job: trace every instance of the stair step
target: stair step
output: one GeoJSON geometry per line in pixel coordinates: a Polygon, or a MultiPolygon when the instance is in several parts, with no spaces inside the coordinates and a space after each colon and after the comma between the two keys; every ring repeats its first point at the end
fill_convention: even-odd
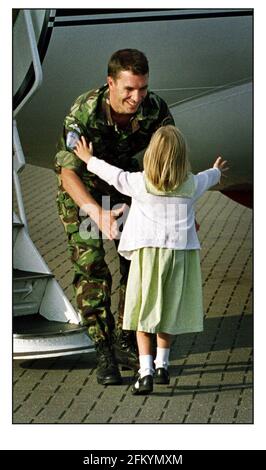
{"type": "Polygon", "coordinates": [[[29,310],[34,311],[38,310],[39,302],[31,302],[25,301],[23,302],[17,303],[13,305],[14,315],[18,314],[23,315],[27,315],[27,313],[29,310]]]}
{"type": "Polygon", "coordinates": [[[38,279],[53,278],[54,276],[55,275],[48,273],[41,273],[26,271],[21,270],[17,269],[13,269],[13,280],[20,280],[18,281],[31,280],[38,279]]]}
{"type": "Polygon", "coordinates": [[[13,322],[13,333],[15,337],[23,338],[38,337],[42,337],[55,336],[59,334],[64,335],[83,331],[85,332],[87,328],[76,324],[72,324],[63,322],[52,321],[48,320],[39,314],[32,314],[34,315],[29,315],[14,317],[13,322]]]}
{"type": "Polygon", "coordinates": [[[13,271],[13,316],[27,315],[38,314],[40,307],[45,291],[49,279],[55,277],[51,274],[34,272],[15,269],[13,271]]]}
{"type": "Polygon", "coordinates": [[[13,222],[13,227],[18,227],[16,228],[24,227],[24,224],[21,222],[15,222],[17,221],[13,222]]]}
{"type": "Polygon", "coordinates": [[[51,357],[55,357],[94,351],[94,345],[87,335],[87,328],[79,325],[61,322],[50,321],[46,319],[38,313],[38,314],[17,317],[13,319],[13,359],[35,359],[51,357]]]}

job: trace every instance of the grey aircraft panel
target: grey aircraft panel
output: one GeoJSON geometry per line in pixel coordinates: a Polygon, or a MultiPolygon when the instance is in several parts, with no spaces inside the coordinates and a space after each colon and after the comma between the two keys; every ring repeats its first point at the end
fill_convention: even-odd
{"type": "Polygon", "coordinates": [[[81,14],[77,16],[60,16],[59,12],[50,23],[52,33],[43,64],[43,82],[40,89],[18,114],[18,127],[27,162],[52,168],[57,143],[62,127],[62,122],[74,99],[85,91],[102,85],[106,80],[108,59],[115,50],[126,47],[138,48],[146,53],[150,64],[150,88],[167,101],[175,117],[176,125],[185,132],[191,151],[192,168],[197,171],[209,165],[217,153],[225,153],[231,161],[230,178],[225,182],[228,186],[244,184],[252,180],[252,17],[252,11],[240,10],[174,10],[168,11],[156,12],[156,21],[145,20],[145,14],[151,17],[152,13],[143,13],[136,21],[120,22],[126,17],[130,18],[130,14],[118,13],[98,15],[103,23],[98,24],[96,15],[81,14]],[[219,16],[222,12],[226,12],[226,16],[219,16]]]}

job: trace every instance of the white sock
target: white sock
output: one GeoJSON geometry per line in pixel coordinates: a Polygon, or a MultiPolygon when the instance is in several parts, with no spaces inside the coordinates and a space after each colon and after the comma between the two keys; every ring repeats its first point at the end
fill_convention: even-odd
{"type": "Polygon", "coordinates": [[[154,374],[153,361],[153,356],[151,355],[140,355],[139,358],[140,364],[139,375],[140,373],[140,378],[142,378],[147,375],[152,375],[154,374]]]}
{"type": "Polygon", "coordinates": [[[161,368],[163,368],[168,369],[169,359],[170,348],[161,348],[157,347],[157,351],[156,355],[155,364],[156,369],[161,368]]]}

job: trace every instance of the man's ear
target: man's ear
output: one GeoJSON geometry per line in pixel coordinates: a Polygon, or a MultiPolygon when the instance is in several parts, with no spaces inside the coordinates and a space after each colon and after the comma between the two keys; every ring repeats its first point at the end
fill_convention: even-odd
{"type": "Polygon", "coordinates": [[[113,88],[114,83],[114,79],[110,76],[107,76],[107,83],[109,87],[109,88],[113,88]]]}

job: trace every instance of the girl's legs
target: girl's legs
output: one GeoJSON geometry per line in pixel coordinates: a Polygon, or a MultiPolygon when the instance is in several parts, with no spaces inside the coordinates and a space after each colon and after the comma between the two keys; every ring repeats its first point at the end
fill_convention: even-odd
{"type": "Polygon", "coordinates": [[[157,347],[162,348],[166,348],[170,349],[170,347],[172,340],[173,335],[172,335],[165,333],[158,333],[157,336],[157,347]]]}
{"type": "Polygon", "coordinates": [[[155,375],[154,379],[156,384],[160,384],[165,385],[169,384],[170,380],[170,376],[168,370],[169,358],[170,348],[172,337],[173,336],[165,333],[157,333],[157,349],[155,361],[155,375]]]}
{"type": "Polygon", "coordinates": [[[155,361],[156,369],[163,368],[167,369],[168,368],[169,360],[170,347],[172,339],[172,335],[165,333],[158,333],[157,336],[157,349],[155,361]]]}
{"type": "Polygon", "coordinates": [[[152,353],[152,334],[141,331],[137,331],[136,336],[137,334],[137,339],[139,355],[151,355],[152,353]]]}
{"type": "Polygon", "coordinates": [[[140,378],[142,378],[147,375],[153,375],[154,371],[153,365],[152,344],[152,334],[140,331],[137,331],[137,340],[139,353],[140,367],[139,374],[140,372],[140,378]]]}

